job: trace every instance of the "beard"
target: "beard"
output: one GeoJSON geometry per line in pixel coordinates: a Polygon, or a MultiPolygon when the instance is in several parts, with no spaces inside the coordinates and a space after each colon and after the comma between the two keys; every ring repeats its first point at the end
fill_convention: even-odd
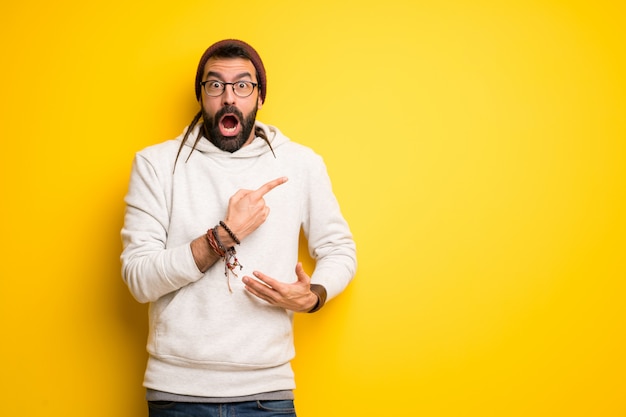
{"type": "Polygon", "coordinates": [[[251,133],[255,126],[255,120],[259,105],[255,105],[254,109],[245,117],[239,109],[234,106],[226,106],[221,109],[211,118],[202,107],[202,111],[204,134],[211,143],[221,150],[232,153],[238,150],[247,142],[250,137],[251,133]],[[233,136],[226,136],[221,133],[219,124],[224,115],[231,114],[236,116],[238,123],[242,124],[241,129],[237,135],[233,136]]]}

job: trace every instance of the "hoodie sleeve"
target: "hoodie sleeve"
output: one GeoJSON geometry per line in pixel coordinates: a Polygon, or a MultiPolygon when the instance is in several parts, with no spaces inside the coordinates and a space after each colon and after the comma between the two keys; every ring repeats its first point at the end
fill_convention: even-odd
{"type": "Polygon", "coordinates": [[[348,225],[342,214],[337,200],[332,190],[331,182],[325,165],[321,157],[317,156],[316,162],[310,171],[309,182],[309,191],[306,199],[307,203],[305,209],[306,214],[303,229],[307,238],[309,253],[316,262],[316,266],[311,278],[313,284],[321,284],[326,288],[328,299],[333,298],[345,289],[356,273],[356,246],[348,225]]]}
{"type": "Polygon", "coordinates": [[[165,295],[201,278],[204,274],[197,269],[189,244],[171,248],[166,248],[170,216],[167,191],[170,187],[171,176],[159,175],[150,162],[139,153],[133,162],[128,192],[125,199],[126,209],[123,228],[121,232],[123,251],[121,256],[122,268],[122,276],[134,297],[140,302],[152,302],[165,295]]]}

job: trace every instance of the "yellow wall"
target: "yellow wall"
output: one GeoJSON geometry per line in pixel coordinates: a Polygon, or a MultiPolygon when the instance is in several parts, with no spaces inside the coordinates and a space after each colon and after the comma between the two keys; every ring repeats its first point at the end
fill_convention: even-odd
{"type": "Polygon", "coordinates": [[[276,125],[295,140],[311,146],[325,157],[337,194],[357,240],[360,264],[354,285],[317,315],[297,317],[297,403],[301,417],[399,415],[446,417],[471,416],[626,416],[626,8],[621,1],[512,1],[450,0],[365,2],[360,0],[206,2],[202,1],[4,1],[0,7],[1,64],[0,137],[2,259],[0,275],[2,416],[146,416],[141,382],[145,359],[146,308],[132,299],[119,277],[120,230],[126,184],[134,151],[177,135],[195,112],[193,81],[197,60],[209,43],[228,36],[250,41],[264,57],[268,74],[268,97],[259,119],[276,125]]]}

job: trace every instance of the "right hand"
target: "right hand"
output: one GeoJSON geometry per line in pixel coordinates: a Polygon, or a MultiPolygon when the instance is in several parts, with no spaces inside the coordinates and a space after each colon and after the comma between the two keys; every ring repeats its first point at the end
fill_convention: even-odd
{"type": "Polygon", "coordinates": [[[270,191],[287,181],[287,177],[281,177],[268,182],[255,190],[238,190],[229,200],[226,217],[224,221],[240,240],[242,240],[256,230],[268,217],[270,209],[266,204],[263,197],[270,191]]]}

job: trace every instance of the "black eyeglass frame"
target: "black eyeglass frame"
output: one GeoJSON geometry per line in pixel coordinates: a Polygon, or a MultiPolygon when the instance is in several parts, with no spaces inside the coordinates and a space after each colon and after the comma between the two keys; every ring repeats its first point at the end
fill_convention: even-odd
{"type": "Polygon", "coordinates": [[[222,95],[226,91],[226,86],[231,85],[233,92],[237,97],[244,98],[251,96],[256,88],[260,84],[249,81],[225,82],[220,81],[216,80],[207,80],[200,83],[207,96],[212,97],[218,97],[222,95]],[[243,96],[237,93],[234,86],[239,83],[251,84],[252,88],[251,92],[247,95],[243,96]],[[206,83],[217,83],[223,86],[219,95],[210,95],[206,88],[206,83]]]}

